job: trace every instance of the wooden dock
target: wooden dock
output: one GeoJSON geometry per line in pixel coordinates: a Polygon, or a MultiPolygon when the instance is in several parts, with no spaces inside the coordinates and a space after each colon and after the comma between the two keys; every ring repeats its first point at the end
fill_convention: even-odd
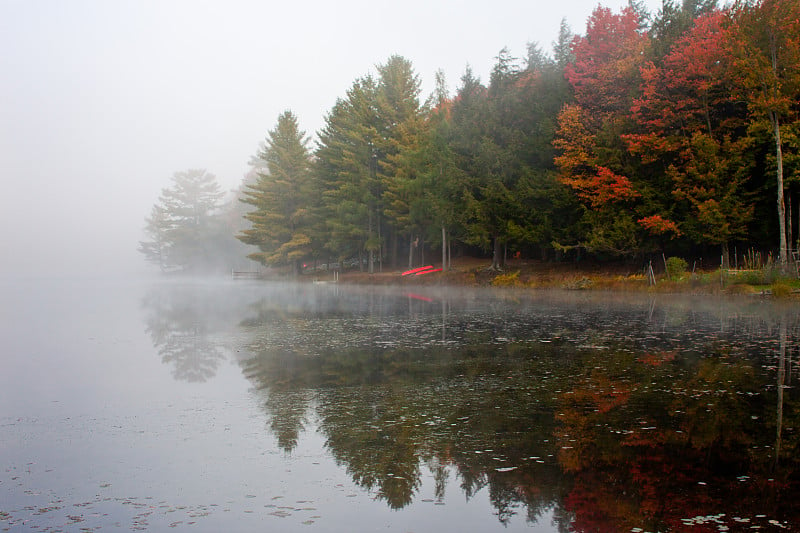
{"type": "Polygon", "coordinates": [[[236,280],[237,279],[260,279],[262,276],[260,272],[256,271],[240,271],[232,270],[232,279],[236,280]]]}

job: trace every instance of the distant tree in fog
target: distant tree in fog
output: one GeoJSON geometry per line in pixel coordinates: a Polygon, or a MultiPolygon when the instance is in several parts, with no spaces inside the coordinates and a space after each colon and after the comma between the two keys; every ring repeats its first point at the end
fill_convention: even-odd
{"type": "Polygon", "coordinates": [[[153,207],[151,214],[146,220],[145,231],[150,240],[141,242],[139,249],[149,261],[156,263],[164,271],[178,270],[189,271],[200,271],[207,270],[217,264],[220,245],[225,239],[225,228],[215,216],[225,193],[221,191],[215,176],[203,169],[191,169],[183,172],[176,172],[172,177],[172,186],[163,189],[158,201],[153,207]]]}
{"type": "Polygon", "coordinates": [[[170,246],[167,240],[167,236],[170,225],[167,214],[161,205],[156,204],[152,207],[150,216],[145,219],[145,232],[152,239],[149,241],[144,241],[140,242],[139,251],[146,255],[147,260],[157,265],[164,270],[167,268],[166,264],[170,246]]]}

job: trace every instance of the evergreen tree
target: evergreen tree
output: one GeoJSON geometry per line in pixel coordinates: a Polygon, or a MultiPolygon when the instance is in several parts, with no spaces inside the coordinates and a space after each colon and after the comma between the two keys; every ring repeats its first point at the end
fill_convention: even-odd
{"type": "Polygon", "coordinates": [[[397,216],[399,226],[408,232],[408,268],[423,263],[425,244],[441,246],[442,268],[447,270],[449,259],[449,241],[457,227],[458,213],[463,211],[462,198],[458,189],[459,173],[455,164],[450,143],[451,139],[450,116],[452,103],[447,90],[444,74],[440,70],[436,76],[436,88],[427,105],[427,115],[420,123],[415,143],[408,143],[399,154],[396,188],[386,195],[394,201],[386,206],[397,216]]]}
{"type": "Polygon", "coordinates": [[[484,147],[486,121],[488,117],[488,92],[469,67],[467,67],[453,103],[451,113],[451,147],[454,161],[460,180],[459,188],[463,199],[464,207],[459,214],[459,223],[464,229],[463,237],[466,244],[477,246],[485,250],[492,250],[491,236],[487,228],[486,222],[480,218],[485,211],[481,209],[481,199],[476,197],[486,174],[481,162],[485,159],[480,157],[484,147]]]}
{"type": "Polygon", "coordinates": [[[170,269],[168,261],[171,245],[168,236],[172,227],[172,223],[163,206],[156,204],[152,206],[150,217],[145,218],[145,232],[152,240],[140,242],[139,251],[143,253],[148,261],[158,265],[162,271],[166,271],[170,269]]]}
{"type": "Polygon", "coordinates": [[[501,51],[491,75],[489,87],[485,90],[468,70],[462,81],[462,86],[452,106],[451,147],[464,204],[461,210],[465,242],[492,251],[492,269],[503,269],[509,247],[516,251],[536,249],[543,256],[552,247],[551,243],[569,233],[575,224],[573,215],[575,206],[571,205],[564,186],[555,179],[552,142],[555,130],[555,116],[569,97],[568,87],[563,80],[563,70],[532,44],[525,69],[521,69],[507,50],[501,51]]]}
{"type": "Polygon", "coordinates": [[[293,113],[287,111],[279,116],[276,127],[269,132],[265,147],[258,156],[265,163],[267,172],[259,172],[257,182],[247,188],[241,200],[255,208],[244,216],[253,224],[251,228],[243,230],[238,237],[243,243],[258,246],[259,251],[248,256],[266,265],[290,265],[295,275],[301,271],[302,262],[314,256],[310,230],[313,225],[313,215],[317,191],[310,168],[310,160],[305,133],[299,130],[297,120],[293,113]]]}
{"type": "Polygon", "coordinates": [[[557,66],[562,69],[574,61],[575,57],[572,51],[572,42],[574,38],[574,35],[566,21],[566,19],[562,19],[560,25],[558,39],[552,44],[554,60],[557,66]]]}
{"type": "Polygon", "coordinates": [[[340,259],[357,256],[361,268],[365,251],[371,258],[380,247],[377,210],[380,198],[377,183],[377,165],[379,144],[377,104],[377,85],[373,77],[368,76],[355,81],[347,93],[346,98],[339,99],[325,120],[325,125],[318,135],[319,139],[316,154],[316,170],[323,192],[323,210],[328,230],[328,240],[325,246],[340,259]]]}
{"type": "Polygon", "coordinates": [[[418,151],[425,127],[424,110],[419,101],[420,82],[409,61],[399,56],[392,56],[385,64],[377,67],[380,75],[378,87],[378,115],[380,139],[376,152],[376,159],[381,206],[379,217],[388,223],[386,235],[382,234],[381,244],[390,243],[392,264],[397,264],[397,250],[401,237],[412,243],[415,239],[414,234],[421,230],[421,221],[412,218],[411,210],[416,209],[422,192],[419,186],[419,168],[407,154],[418,151]]]}
{"type": "Polygon", "coordinates": [[[151,214],[146,220],[145,231],[151,240],[140,243],[140,250],[149,260],[158,264],[162,270],[203,271],[218,265],[218,245],[220,238],[220,226],[214,219],[224,194],[220,189],[215,176],[202,169],[191,169],[183,172],[176,172],[172,177],[172,186],[163,189],[158,201],[153,207],[151,214]]]}
{"type": "Polygon", "coordinates": [[[403,152],[413,151],[418,144],[423,126],[422,108],[419,102],[420,83],[409,61],[399,56],[393,56],[384,64],[378,66],[379,78],[365,77],[355,82],[344,99],[340,99],[326,118],[326,124],[319,134],[319,144],[317,152],[317,170],[325,192],[325,215],[330,232],[328,247],[340,257],[365,256],[370,274],[374,271],[376,263],[384,260],[387,240],[391,242],[394,257],[400,233],[410,235],[408,190],[410,181],[415,179],[417,172],[403,161],[403,152]]]}
{"type": "Polygon", "coordinates": [[[670,51],[677,41],[683,37],[692,27],[696,18],[715,12],[717,4],[717,0],[681,0],[680,6],[676,0],[665,0],[650,28],[649,34],[651,43],[651,58],[655,64],[660,66],[661,61],[670,51]]]}

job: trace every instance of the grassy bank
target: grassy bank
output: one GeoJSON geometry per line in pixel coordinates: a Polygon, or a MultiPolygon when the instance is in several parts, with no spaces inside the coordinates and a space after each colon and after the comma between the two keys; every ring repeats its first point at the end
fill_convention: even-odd
{"type": "Polygon", "coordinates": [[[654,272],[652,277],[642,269],[636,269],[628,265],[614,264],[596,264],[548,263],[520,260],[511,260],[504,271],[496,272],[489,269],[490,261],[473,258],[459,258],[453,262],[452,268],[446,272],[435,272],[418,276],[402,276],[402,271],[388,270],[371,274],[365,272],[351,271],[340,273],[339,281],[343,283],[378,284],[517,287],[523,289],[557,289],[634,292],[701,294],[731,294],[783,298],[800,298],[800,281],[796,277],[782,274],[775,268],[765,268],[758,270],[721,270],[694,271],[654,272]]]}

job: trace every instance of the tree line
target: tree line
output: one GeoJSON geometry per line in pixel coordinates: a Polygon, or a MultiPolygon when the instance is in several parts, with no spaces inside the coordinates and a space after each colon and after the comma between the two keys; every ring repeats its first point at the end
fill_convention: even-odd
{"type": "MultiPolygon", "coordinates": [[[[440,71],[433,94],[422,101],[420,80],[408,59],[392,55],[371,74],[356,79],[328,113],[313,145],[290,110],[282,113],[251,162],[252,170],[239,192],[240,206],[222,210],[212,201],[206,215],[238,213],[245,223],[227,226],[250,249],[249,258],[270,266],[284,265],[298,273],[305,265],[351,259],[372,273],[386,264],[394,268],[436,258],[446,268],[453,253],[491,254],[493,269],[502,269],[509,255],[555,260],[590,256],[598,260],[635,259],[657,252],[688,257],[717,256],[727,264],[732,247],[776,251],[776,260],[785,265],[798,242],[798,182],[800,178],[800,4],[793,0],[751,0],[720,6],[713,0],[667,0],[655,16],[633,1],[618,13],[599,5],[587,21],[584,35],[574,35],[564,21],[548,55],[534,42],[521,59],[502,49],[485,85],[468,67],[453,95],[440,71]]],[[[168,192],[180,188],[177,180],[164,194],[146,222],[150,240],[140,248],[151,259],[162,261],[164,252],[176,256],[166,262],[188,264],[176,255],[184,224],[193,221],[173,205],[168,192]]]]}

